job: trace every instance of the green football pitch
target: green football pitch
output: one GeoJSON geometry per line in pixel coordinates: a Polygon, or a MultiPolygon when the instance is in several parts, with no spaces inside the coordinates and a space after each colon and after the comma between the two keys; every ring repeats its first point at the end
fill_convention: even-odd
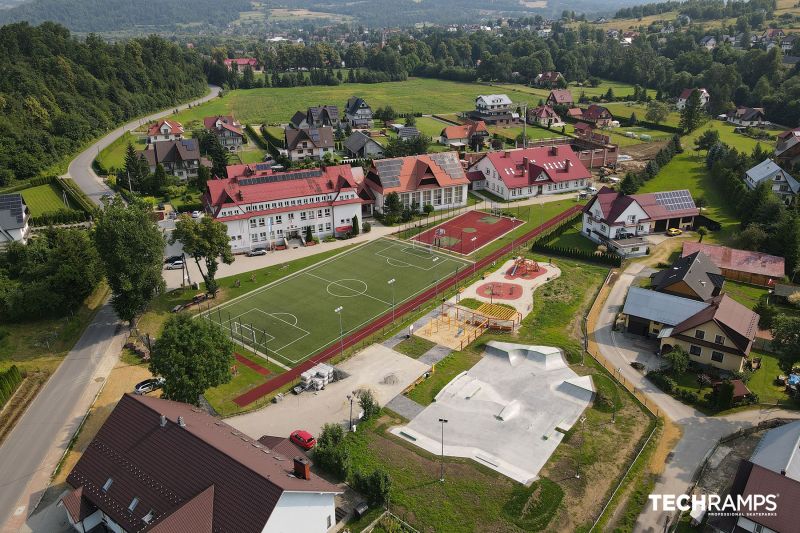
{"type": "Polygon", "coordinates": [[[469,261],[433,251],[427,246],[384,238],[376,240],[335,256],[314,266],[262,287],[210,310],[200,315],[219,324],[230,333],[231,338],[252,350],[289,367],[295,366],[339,339],[341,327],[346,335],[392,309],[393,302],[398,305],[469,265],[469,261]]]}

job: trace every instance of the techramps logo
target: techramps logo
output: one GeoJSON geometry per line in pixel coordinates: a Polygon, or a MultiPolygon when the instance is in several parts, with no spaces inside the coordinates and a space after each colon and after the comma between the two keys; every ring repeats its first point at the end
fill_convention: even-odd
{"type": "Polygon", "coordinates": [[[746,496],[729,494],[724,497],[716,494],[695,494],[691,495],[685,494],[680,495],[668,494],[650,494],[649,499],[654,511],[680,512],[695,511],[703,511],[709,516],[777,516],[778,494],[750,494],[746,496]]]}

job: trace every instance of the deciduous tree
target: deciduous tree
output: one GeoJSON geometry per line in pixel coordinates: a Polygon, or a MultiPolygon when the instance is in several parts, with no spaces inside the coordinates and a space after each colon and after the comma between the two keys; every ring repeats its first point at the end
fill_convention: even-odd
{"type": "Polygon", "coordinates": [[[210,294],[216,294],[218,287],[215,277],[218,269],[218,259],[228,265],[235,261],[230,246],[230,239],[227,233],[227,228],[225,224],[214,220],[210,217],[204,217],[197,221],[186,214],[178,219],[175,229],[170,238],[170,243],[180,242],[185,253],[194,259],[206,285],[206,291],[210,294]],[[205,273],[201,265],[201,261],[205,263],[205,273]]]}

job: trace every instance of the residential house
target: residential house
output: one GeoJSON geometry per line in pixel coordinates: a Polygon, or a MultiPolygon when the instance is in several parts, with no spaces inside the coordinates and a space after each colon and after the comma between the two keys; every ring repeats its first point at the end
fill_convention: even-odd
{"type": "Polygon", "coordinates": [[[695,90],[699,92],[700,106],[702,108],[706,108],[710,99],[710,95],[705,88],[685,88],[680,94],[676,104],[677,109],[681,110],[685,108],[687,102],[690,97],[695,90]]]}
{"type": "Polygon", "coordinates": [[[794,129],[781,132],[777,137],[777,145],[775,151],[775,160],[780,164],[792,166],[797,166],[800,161],[800,128],[794,128],[794,129]]]}
{"type": "Polygon", "coordinates": [[[505,125],[518,122],[519,117],[510,98],[504,94],[493,94],[491,95],[481,95],[476,98],[475,103],[475,110],[469,112],[468,115],[473,121],[483,121],[489,125],[505,125]]]}
{"type": "Polygon", "coordinates": [[[336,129],[340,124],[339,106],[331,105],[321,106],[309,107],[306,113],[308,126],[315,127],[329,126],[336,129]]]}
{"type": "Polygon", "coordinates": [[[769,123],[765,118],[765,116],[763,108],[738,107],[734,110],[729,111],[726,115],[727,121],[730,123],[745,127],[759,127],[768,125],[769,123]]]}
{"type": "Polygon", "coordinates": [[[595,104],[592,104],[582,112],[581,120],[594,124],[597,127],[609,127],[614,119],[613,115],[611,113],[606,107],[595,104]]]}
{"type": "Polygon", "coordinates": [[[251,165],[232,165],[227,167],[228,178],[208,181],[203,199],[205,211],[216,220],[225,223],[233,252],[244,252],[256,247],[270,247],[282,243],[284,239],[303,238],[310,227],[313,235],[319,238],[348,233],[352,228],[352,218],[361,214],[362,201],[358,194],[358,188],[353,169],[348,165],[329,166],[322,169],[312,169],[275,172],[268,163],[251,165]]]}
{"type": "Polygon", "coordinates": [[[205,128],[215,134],[224,148],[232,152],[240,149],[243,143],[244,137],[242,126],[233,116],[216,116],[212,117],[205,117],[203,120],[205,128]]]}
{"type": "Polygon", "coordinates": [[[490,135],[484,121],[477,121],[462,125],[455,125],[446,127],[442,130],[439,143],[456,148],[471,147],[477,151],[486,143],[490,135]]]}
{"type": "Polygon", "coordinates": [[[800,36],[800,34],[793,33],[785,36],[780,40],[780,46],[782,51],[784,55],[789,54],[794,48],[795,44],[800,36]]]}
{"type": "Polygon", "coordinates": [[[285,148],[282,150],[291,161],[297,161],[314,159],[315,160],[321,160],[329,153],[333,154],[334,150],[334,133],[332,128],[326,126],[318,128],[307,128],[297,129],[290,127],[285,128],[284,132],[285,144],[285,148]]]}
{"type": "Polygon", "coordinates": [[[201,164],[201,157],[198,143],[196,139],[184,139],[172,141],[159,141],[149,145],[145,150],[136,152],[146,160],[151,173],[155,172],[158,164],[162,165],[166,172],[183,180],[188,180],[197,177],[199,168],[201,164]]]}
{"type": "Polygon", "coordinates": [[[659,337],[661,330],[665,328],[671,328],[683,322],[708,307],[708,303],[671,294],[656,291],[634,285],[629,288],[622,311],[625,331],[629,333],[655,339],[659,337]]]}
{"type": "Polygon", "coordinates": [[[770,189],[788,205],[792,204],[800,191],[800,183],[790,174],[777,165],[772,159],[768,158],[746,171],[744,181],[746,186],[750,189],[754,189],[764,182],[770,182],[770,189]]]}
{"type": "Polygon", "coordinates": [[[355,158],[376,158],[383,157],[384,153],[384,147],[368,135],[360,131],[354,131],[344,142],[344,147],[347,153],[348,157],[355,158]]]}
{"type": "Polygon", "coordinates": [[[771,286],[776,282],[781,280],[785,274],[785,258],[760,252],[735,249],[729,247],[696,242],[684,242],[681,255],[685,256],[700,251],[710,258],[713,263],[719,267],[726,279],[762,286],[771,286]]]}
{"type": "Polygon", "coordinates": [[[308,117],[307,114],[300,111],[297,111],[292,117],[289,122],[289,126],[296,128],[296,129],[307,128],[309,127],[308,117]]]}
{"type": "Polygon", "coordinates": [[[535,86],[545,88],[554,88],[566,84],[566,81],[564,77],[560,72],[554,71],[546,71],[539,74],[534,78],[533,83],[535,86]]]}
{"type": "Polygon", "coordinates": [[[372,110],[365,100],[359,97],[353,96],[347,100],[345,107],[345,120],[353,128],[368,128],[372,126],[373,116],[372,110]]]}
{"type": "Polygon", "coordinates": [[[551,106],[547,105],[543,105],[532,109],[527,109],[527,119],[528,123],[538,125],[547,128],[563,126],[565,124],[551,106]]]}
{"type": "Polygon", "coordinates": [[[651,288],[656,291],[701,301],[706,301],[720,294],[725,280],[720,269],[702,252],[698,252],[679,258],[669,267],[651,275],[651,288]]]}
{"type": "Polygon", "coordinates": [[[237,72],[244,72],[247,67],[250,67],[255,72],[261,73],[263,71],[258,66],[258,61],[254,58],[250,58],[244,57],[240,58],[224,59],[223,62],[228,69],[237,72]]]}
{"type": "Polygon", "coordinates": [[[575,135],[580,138],[589,139],[591,138],[593,134],[595,129],[593,125],[585,122],[577,122],[574,126],[573,130],[575,135]]]}
{"type": "Polygon", "coordinates": [[[688,190],[681,190],[631,195],[626,195],[604,186],[583,209],[582,233],[593,241],[608,245],[612,251],[626,257],[631,256],[644,255],[647,251],[647,243],[642,237],[655,233],[665,233],[669,228],[688,229],[693,228],[695,217],[701,214],[688,190]]]}
{"type": "Polygon", "coordinates": [[[171,141],[183,139],[184,129],[182,124],[176,121],[168,120],[162,120],[156,122],[149,126],[147,136],[147,143],[150,144],[160,141],[171,141]]]}
{"type": "Polygon", "coordinates": [[[776,28],[768,28],[759,36],[759,40],[762,44],[766,45],[770,44],[774,45],[779,44],[786,35],[782,29],[776,28]]]}
{"type": "Polygon", "coordinates": [[[550,92],[546,101],[546,105],[552,107],[560,105],[571,107],[574,105],[573,97],[572,92],[568,89],[555,89],[550,92]]]}
{"type": "Polygon", "coordinates": [[[699,44],[700,47],[710,51],[717,47],[717,41],[714,36],[706,35],[700,39],[699,44]]]}
{"type": "Polygon", "coordinates": [[[410,126],[403,126],[397,130],[398,138],[404,141],[415,139],[419,137],[421,133],[416,127],[410,126]]]}
{"type": "Polygon", "coordinates": [[[30,220],[30,212],[20,193],[0,194],[0,248],[4,248],[11,242],[19,242],[26,243],[30,235],[29,218],[30,220]]]}
{"type": "Polygon", "coordinates": [[[67,477],[71,490],[58,502],[75,531],[154,532],[192,531],[199,532],[226,531],[276,533],[295,531],[325,533],[335,525],[335,496],[344,491],[310,472],[310,461],[303,451],[285,438],[266,436],[258,440],[252,439],[220,420],[193,406],[149,396],[125,394],[114,408],[67,477]]]}
{"type": "Polygon", "coordinates": [[[571,119],[576,120],[581,120],[583,116],[583,109],[576,107],[572,107],[574,108],[569,108],[567,112],[567,116],[571,119]]]}
{"type": "Polygon", "coordinates": [[[428,154],[387,159],[374,160],[371,167],[367,172],[364,182],[374,198],[374,209],[378,212],[383,212],[386,196],[397,192],[403,207],[432,205],[435,210],[440,210],[466,206],[469,181],[466,176],[456,152],[441,152],[428,154]]]}
{"type": "Polygon", "coordinates": [[[478,171],[485,179],[472,181],[473,189],[485,189],[506,200],[515,200],[528,197],[576,191],[591,184],[591,174],[568,144],[551,146],[489,152],[469,167],[470,174],[478,171]]]}

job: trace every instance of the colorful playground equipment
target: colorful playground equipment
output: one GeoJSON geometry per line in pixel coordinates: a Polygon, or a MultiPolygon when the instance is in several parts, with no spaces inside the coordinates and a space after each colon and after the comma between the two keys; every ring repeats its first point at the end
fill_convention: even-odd
{"type": "Polygon", "coordinates": [[[509,275],[513,277],[517,275],[525,276],[535,272],[539,272],[540,266],[536,261],[521,256],[514,258],[514,264],[509,275]]]}

